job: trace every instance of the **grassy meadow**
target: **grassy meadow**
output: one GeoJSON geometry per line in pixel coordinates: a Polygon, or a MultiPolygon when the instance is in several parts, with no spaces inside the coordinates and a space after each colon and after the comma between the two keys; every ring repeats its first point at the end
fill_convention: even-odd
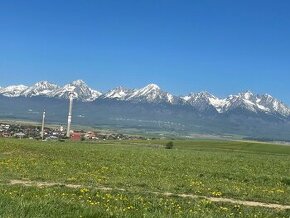
{"type": "Polygon", "coordinates": [[[290,146],[275,145],[259,143],[245,142],[198,140],[174,140],[174,149],[164,149],[166,142],[161,140],[139,141],[68,142],[48,142],[0,138],[0,217],[262,217],[290,217],[290,210],[286,210],[247,206],[235,203],[213,202],[205,198],[193,198],[176,196],[180,194],[189,194],[203,196],[288,205],[290,205],[290,146]],[[15,180],[21,180],[23,184],[10,184],[15,180]],[[55,185],[47,186],[36,185],[41,182],[55,185]],[[169,196],[162,194],[168,192],[177,194],[169,196]],[[26,186],[24,182],[29,182],[30,186],[26,186]]]}

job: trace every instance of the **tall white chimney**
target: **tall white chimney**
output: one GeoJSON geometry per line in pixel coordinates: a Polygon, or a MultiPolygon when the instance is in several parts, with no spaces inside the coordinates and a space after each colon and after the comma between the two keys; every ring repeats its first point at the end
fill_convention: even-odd
{"type": "Polygon", "coordinates": [[[43,111],[42,122],[41,135],[42,140],[44,140],[44,129],[45,115],[45,111],[43,111]]]}
{"type": "Polygon", "coordinates": [[[70,137],[70,130],[72,118],[72,113],[73,97],[73,93],[70,93],[69,98],[69,108],[68,117],[67,132],[66,136],[69,137],[70,137]]]}

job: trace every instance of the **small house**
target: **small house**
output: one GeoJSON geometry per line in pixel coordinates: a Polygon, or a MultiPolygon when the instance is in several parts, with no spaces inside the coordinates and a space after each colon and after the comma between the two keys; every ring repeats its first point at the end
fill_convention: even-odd
{"type": "Polygon", "coordinates": [[[73,132],[71,135],[71,140],[76,141],[80,141],[82,137],[82,134],[79,132],[73,132]]]}

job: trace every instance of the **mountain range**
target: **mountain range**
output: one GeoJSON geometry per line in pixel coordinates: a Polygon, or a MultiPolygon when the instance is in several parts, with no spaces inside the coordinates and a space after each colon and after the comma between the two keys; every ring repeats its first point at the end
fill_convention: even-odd
{"type": "MultiPolygon", "coordinates": [[[[184,96],[176,96],[165,91],[155,84],[151,84],[139,89],[131,89],[120,87],[104,92],[97,91],[91,88],[83,80],[77,80],[68,84],[61,86],[44,81],[38,82],[31,86],[19,85],[13,85],[6,87],[0,88],[1,103],[7,106],[0,106],[0,113],[4,115],[8,110],[12,113],[13,109],[6,108],[10,101],[17,105],[22,104],[19,108],[24,106],[31,107],[32,101],[35,108],[39,106],[39,111],[43,105],[36,102],[53,102],[59,104],[64,104],[63,99],[67,99],[72,92],[79,107],[76,112],[84,118],[90,114],[94,114],[96,122],[100,120],[107,124],[114,125],[117,123],[122,126],[123,124],[127,127],[144,127],[144,123],[148,123],[145,126],[150,129],[150,122],[158,121],[160,129],[164,129],[183,130],[189,132],[193,132],[219,134],[239,134],[252,137],[258,136],[265,137],[271,136],[273,139],[274,131],[269,131],[274,128],[279,134],[274,134],[281,138],[288,138],[290,131],[290,108],[281,101],[268,94],[255,94],[249,91],[243,92],[223,98],[219,98],[207,92],[191,93],[184,96]],[[166,122],[172,122],[172,125],[167,125],[166,122]]],[[[92,119],[82,119],[85,125],[85,120],[92,125],[92,119]]],[[[57,114],[58,107],[53,113],[57,114]]],[[[24,114],[22,118],[28,118],[24,114]]],[[[52,107],[52,104],[45,107],[52,107]]]]}
{"type": "Polygon", "coordinates": [[[191,93],[185,96],[175,96],[163,90],[156,84],[151,84],[139,89],[129,89],[121,87],[116,88],[104,93],[91,89],[83,80],[77,80],[62,87],[45,81],[38,82],[29,87],[24,85],[12,85],[4,88],[0,88],[0,95],[8,97],[32,97],[39,96],[53,98],[60,98],[68,99],[70,93],[74,93],[75,99],[85,102],[90,102],[99,99],[106,99],[122,101],[156,103],[154,104],[165,103],[175,105],[189,105],[198,110],[199,111],[214,110],[219,113],[225,113],[237,109],[242,109],[257,113],[261,112],[270,115],[279,115],[282,117],[290,117],[290,108],[281,101],[268,94],[257,95],[249,91],[240,93],[236,95],[231,95],[226,98],[221,99],[207,92],[191,93]]]}

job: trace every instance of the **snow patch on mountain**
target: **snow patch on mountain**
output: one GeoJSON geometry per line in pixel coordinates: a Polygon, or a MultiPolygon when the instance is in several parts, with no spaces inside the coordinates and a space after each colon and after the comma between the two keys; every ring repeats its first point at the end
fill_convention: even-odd
{"type": "Polygon", "coordinates": [[[220,113],[222,113],[223,106],[226,104],[226,100],[224,99],[220,99],[216,97],[212,98],[209,98],[209,101],[212,106],[215,107],[216,110],[220,113]]]}

